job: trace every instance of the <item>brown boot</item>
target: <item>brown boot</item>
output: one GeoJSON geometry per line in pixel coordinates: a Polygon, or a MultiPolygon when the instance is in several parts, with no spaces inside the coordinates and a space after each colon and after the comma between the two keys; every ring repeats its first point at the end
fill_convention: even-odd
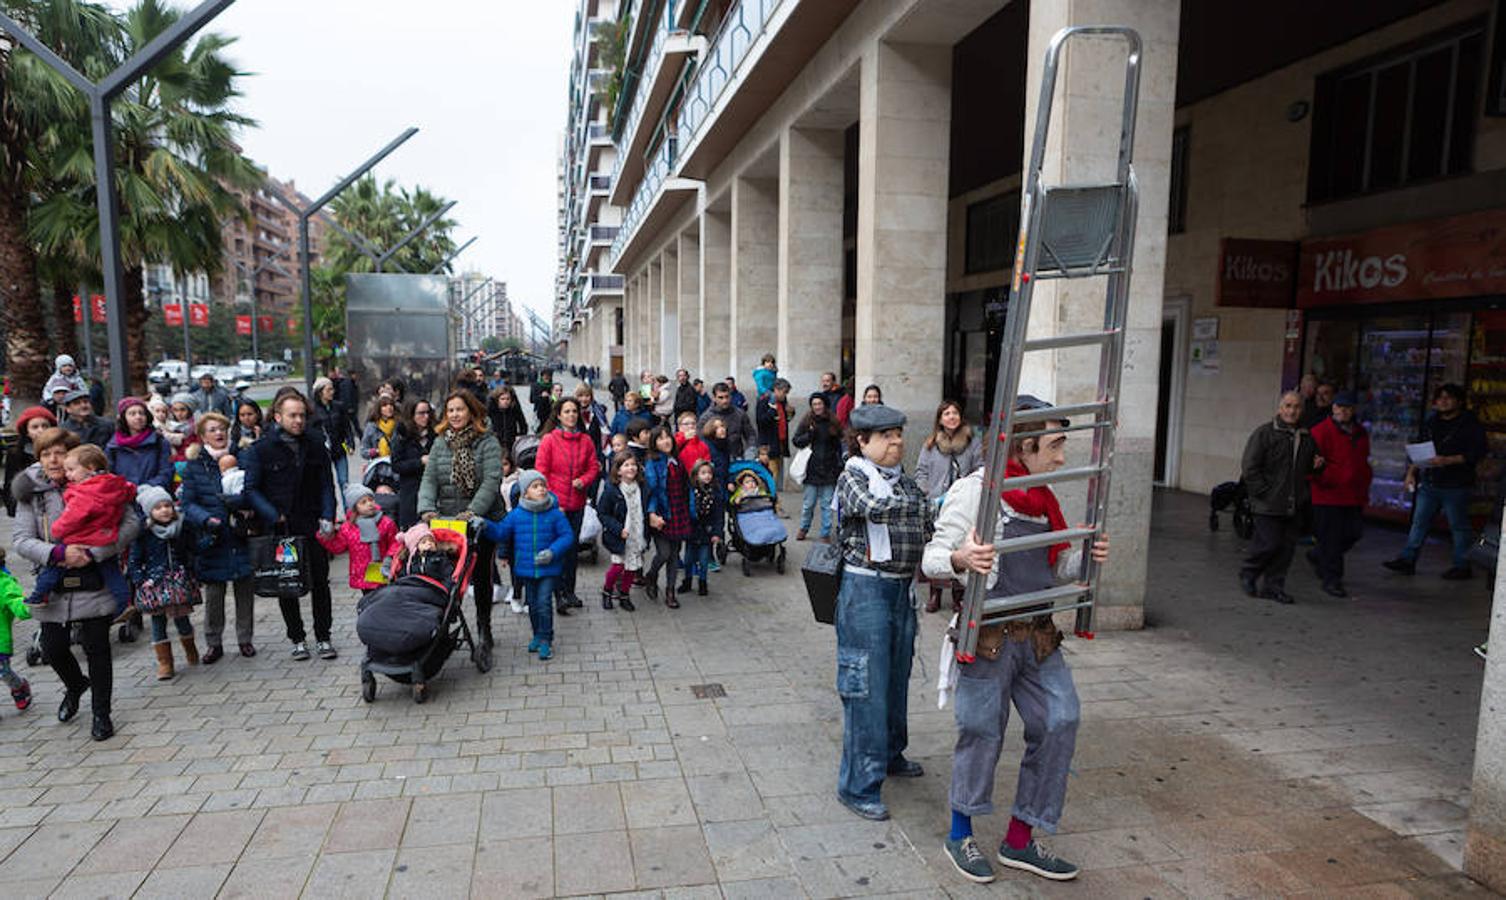
{"type": "Polygon", "coordinates": [[[175,674],[171,643],[167,640],[153,644],[157,660],[157,680],[162,681],[171,680],[175,674]]]}
{"type": "Polygon", "coordinates": [[[926,613],[934,613],[939,610],[941,594],[941,590],[934,586],[930,588],[927,601],[924,608],[926,613]]]}
{"type": "Polygon", "coordinates": [[[185,656],[186,664],[191,666],[199,664],[200,660],[199,653],[193,635],[180,635],[180,640],[185,656]]]}

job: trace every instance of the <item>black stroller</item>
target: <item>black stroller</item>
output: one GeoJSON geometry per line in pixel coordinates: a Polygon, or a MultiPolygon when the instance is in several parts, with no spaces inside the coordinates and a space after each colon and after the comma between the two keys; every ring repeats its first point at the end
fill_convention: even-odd
{"type": "MultiPolygon", "coordinates": [[[[788,529],[775,513],[776,486],[772,475],[766,467],[754,461],[737,461],[730,466],[730,477],[735,481],[742,472],[751,471],[758,475],[768,489],[769,494],[748,497],[729,503],[730,508],[728,517],[730,550],[736,551],[742,558],[741,566],[744,576],[752,576],[752,562],[773,560],[777,573],[784,574],[786,567],[786,553],[785,542],[788,538],[788,529]]],[[[719,551],[720,561],[725,565],[728,546],[724,545],[719,551]]]]}
{"type": "Polygon", "coordinates": [[[1220,526],[1219,513],[1227,509],[1231,511],[1235,533],[1242,539],[1248,540],[1254,535],[1254,521],[1246,487],[1242,480],[1237,482],[1225,482],[1216,486],[1211,493],[1210,498],[1209,527],[1210,531],[1218,531],[1220,526]]]}
{"type": "Polygon", "coordinates": [[[357,633],[367,650],[360,666],[362,700],[372,703],[376,696],[375,674],[380,673],[401,684],[411,684],[414,703],[424,703],[429,696],[428,684],[441,670],[453,651],[468,648],[471,660],[483,674],[491,669],[491,654],[475,641],[461,607],[475,564],[466,532],[436,526],[432,532],[440,545],[455,548],[456,556],[453,571],[446,582],[424,574],[405,574],[364,598],[358,606],[357,633]]]}

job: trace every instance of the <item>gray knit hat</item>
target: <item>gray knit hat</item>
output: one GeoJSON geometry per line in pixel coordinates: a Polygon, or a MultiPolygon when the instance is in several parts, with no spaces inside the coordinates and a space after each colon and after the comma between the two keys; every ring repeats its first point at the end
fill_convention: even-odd
{"type": "Polygon", "coordinates": [[[353,509],[362,498],[374,496],[374,491],[363,484],[357,483],[353,483],[346,486],[343,493],[346,510],[353,509]]]}
{"type": "Polygon", "coordinates": [[[525,494],[531,484],[536,481],[545,481],[547,486],[547,481],[544,475],[536,470],[528,469],[521,472],[518,479],[518,484],[520,495],[525,494]]]}
{"type": "Polygon", "coordinates": [[[149,484],[140,486],[137,491],[136,501],[143,514],[149,516],[154,508],[162,502],[173,503],[172,498],[168,491],[159,486],[149,484]]]}

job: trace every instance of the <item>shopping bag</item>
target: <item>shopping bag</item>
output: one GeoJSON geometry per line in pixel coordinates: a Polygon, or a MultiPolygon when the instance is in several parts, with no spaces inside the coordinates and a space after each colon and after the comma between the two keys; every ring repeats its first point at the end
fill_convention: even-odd
{"type": "Polygon", "coordinates": [[[841,584],[843,564],[840,543],[816,543],[811,546],[801,570],[806,587],[814,618],[820,623],[834,625],[837,597],[841,584]]]}
{"type": "Polygon", "coordinates": [[[585,544],[595,540],[601,534],[602,526],[597,510],[589,504],[584,507],[583,516],[578,539],[578,543],[585,544]]]}
{"type": "Polygon", "coordinates": [[[812,453],[810,446],[798,450],[792,458],[788,468],[789,477],[798,484],[804,485],[807,470],[812,453]]]}
{"type": "Polygon", "coordinates": [[[1497,567],[1501,530],[1500,526],[1492,524],[1485,527],[1479,536],[1466,554],[1467,560],[1488,572],[1495,572],[1497,567]]]}
{"type": "Polygon", "coordinates": [[[295,599],[308,592],[308,539],[301,536],[266,535],[249,538],[248,544],[252,562],[254,593],[260,598],[295,599]]]}

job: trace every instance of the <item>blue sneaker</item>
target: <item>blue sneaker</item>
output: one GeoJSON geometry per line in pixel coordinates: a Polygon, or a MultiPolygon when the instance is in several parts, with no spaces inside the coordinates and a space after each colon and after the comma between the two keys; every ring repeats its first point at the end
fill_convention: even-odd
{"type": "Polygon", "coordinates": [[[551,644],[547,641],[540,641],[538,649],[538,660],[545,661],[551,659],[553,654],[551,644]]]}
{"type": "Polygon", "coordinates": [[[1064,881],[1076,878],[1079,872],[1078,867],[1052,854],[1033,839],[1025,848],[1018,850],[1012,848],[1006,843],[1000,845],[997,860],[1003,865],[1029,872],[1050,880],[1064,881]]]}
{"type": "Polygon", "coordinates": [[[970,835],[959,840],[945,839],[944,850],[949,860],[960,874],[965,878],[976,883],[992,883],[996,876],[986,857],[978,847],[975,838],[970,835]]]}
{"type": "Polygon", "coordinates": [[[534,636],[529,643],[527,648],[528,652],[533,653],[539,652],[542,642],[541,638],[534,636]]]}
{"type": "Polygon", "coordinates": [[[709,572],[718,572],[722,570],[722,565],[714,559],[709,563],[709,572]]]}

